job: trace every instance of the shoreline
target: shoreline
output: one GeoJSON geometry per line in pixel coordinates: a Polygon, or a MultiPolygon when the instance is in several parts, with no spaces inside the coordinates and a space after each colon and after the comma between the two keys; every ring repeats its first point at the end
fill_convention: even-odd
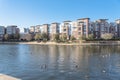
{"type": "Polygon", "coordinates": [[[0,42],[0,44],[21,44],[34,45],[56,45],[61,46],[59,45],[68,46],[110,46],[108,45],[113,46],[119,46],[120,45],[120,41],[106,41],[103,43],[98,42],[94,42],[86,43],[87,42],[81,43],[63,43],[49,42],[45,42],[47,43],[41,42],[39,43],[35,41],[33,42],[0,42]]]}

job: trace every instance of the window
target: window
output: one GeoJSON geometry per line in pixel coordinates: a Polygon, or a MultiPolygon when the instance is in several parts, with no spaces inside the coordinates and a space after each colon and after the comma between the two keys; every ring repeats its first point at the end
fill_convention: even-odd
{"type": "Polygon", "coordinates": [[[78,32],[78,35],[81,35],[81,32],[78,32]]]}
{"type": "Polygon", "coordinates": [[[86,32],[83,33],[86,34],[86,32]]]}
{"type": "Polygon", "coordinates": [[[66,31],[66,29],[63,30],[66,31]]]}
{"type": "Polygon", "coordinates": [[[79,27],[78,30],[81,30],[81,27],[79,27]]]}
{"type": "Polygon", "coordinates": [[[84,26],[84,31],[86,31],[86,26],[84,26]]]}
{"type": "Polygon", "coordinates": [[[107,27],[105,27],[104,30],[107,31],[107,27]]]}

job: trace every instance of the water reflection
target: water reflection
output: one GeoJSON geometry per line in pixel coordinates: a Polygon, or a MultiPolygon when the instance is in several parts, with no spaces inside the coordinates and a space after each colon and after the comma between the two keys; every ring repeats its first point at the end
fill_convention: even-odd
{"type": "Polygon", "coordinates": [[[119,80],[120,78],[120,46],[49,46],[31,45],[0,45],[0,73],[3,73],[20,78],[21,78],[24,80],[119,80]]]}

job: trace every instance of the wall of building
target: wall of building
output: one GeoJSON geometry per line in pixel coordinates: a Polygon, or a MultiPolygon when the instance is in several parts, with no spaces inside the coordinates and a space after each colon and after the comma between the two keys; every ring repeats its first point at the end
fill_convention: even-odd
{"type": "Polygon", "coordinates": [[[5,27],[4,26],[0,26],[0,40],[3,40],[5,32],[5,27]]]}
{"type": "Polygon", "coordinates": [[[18,33],[18,29],[17,26],[11,25],[13,26],[7,26],[6,29],[6,34],[9,34],[10,35],[18,33]]]}

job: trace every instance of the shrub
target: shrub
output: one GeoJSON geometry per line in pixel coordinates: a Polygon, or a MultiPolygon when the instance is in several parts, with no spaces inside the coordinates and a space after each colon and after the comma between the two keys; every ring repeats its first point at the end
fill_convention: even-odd
{"type": "Polygon", "coordinates": [[[36,39],[34,40],[38,40],[42,39],[42,35],[39,33],[37,33],[34,38],[36,39]]]}
{"type": "Polygon", "coordinates": [[[109,40],[113,38],[113,34],[109,33],[104,33],[106,34],[102,34],[101,37],[101,38],[105,40],[109,40]]]}
{"type": "Polygon", "coordinates": [[[54,34],[53,36],[53,40],[57,42],[60,40],[59,34],[54,34]]]}
{"type": "Polygon", "coordinates": [[[77,39],[73,36],[71,36],[70,39],[72,42],[77,39]]]}

